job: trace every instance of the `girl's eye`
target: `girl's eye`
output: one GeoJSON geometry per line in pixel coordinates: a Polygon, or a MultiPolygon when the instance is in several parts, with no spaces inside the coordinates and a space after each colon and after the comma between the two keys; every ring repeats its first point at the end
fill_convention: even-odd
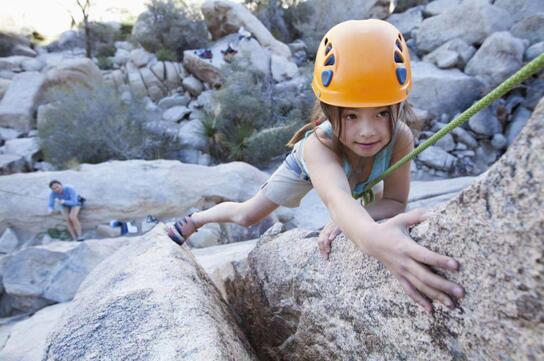
{"type": "Polygon", "coordinates": [[[354,114],[347,114],[345,118],[348,120],[353,120],[357,118],[358,117],[354,114]]]}
{"type": "Polygon", "coordinates": [[[386,118],[387,116],[387,119],[390,115],[390,112],[388,111],[380,111],[382,112],[378,113],[378,116],[382,118],[386,118]]]}

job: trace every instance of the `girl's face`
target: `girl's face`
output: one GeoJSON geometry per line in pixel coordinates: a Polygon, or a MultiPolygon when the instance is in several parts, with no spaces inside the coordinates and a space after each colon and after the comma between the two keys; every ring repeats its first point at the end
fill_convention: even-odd
{"type": "Polygon", "coordinates": [[[364,157],[372,157],[390,142],[391,135],[390,127],[392,118],[390,107],[375,107],[371,108],[344,108],[341,114],[342,128],[342,134],[339,140],[354,153],[359,156],[364,157]]]}

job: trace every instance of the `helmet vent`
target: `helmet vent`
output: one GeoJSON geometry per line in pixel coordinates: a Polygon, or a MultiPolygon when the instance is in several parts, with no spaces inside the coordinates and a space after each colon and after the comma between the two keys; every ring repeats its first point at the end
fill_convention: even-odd
{"type": "Polygon", "coordinates": [[[332,80],[333,75],[333,71],[331,70],[326,70],[321,73],[321,78],[323,85],[323,86],[328,87],[332,80]]]}
{"type": "Polygon", "coordinates": [[[325,46],[328,45],[328,38],[325,38],[324,40],[324,44],[325,46]]]}
{"type": "Polygon", "coordinates": [[[330,66],[335,64],[335,58],[334,54],[333,54],[329,56],[326,60],[324,65],[326,66],[330,66]]]}
{"type": "Polygon", "coordinates": [[[400,40],[399,42],[398,38],[395,43],[398,49],[398,50],[402,52],[402,45],[400,40]]]}
{"type": "Polygon", "coordinates": [[[398,63],[403,64],[404,62],[403,56],[397,51],[395,51],[394,56],[395,62],[398,63]]]}
{"type": "Polygon", "coordinates": [[[325,56],[327,56],[332,49],[332,45],[330,42],[326,47],[325,52],[325,56]]]}
{"type": "Polygon", "coordinates": [[[403,86],[406,81],[407,77],[407,73],[406,68],[402,67],[400,67],[396,69],[396,75],[399,82],[403,86]]]}

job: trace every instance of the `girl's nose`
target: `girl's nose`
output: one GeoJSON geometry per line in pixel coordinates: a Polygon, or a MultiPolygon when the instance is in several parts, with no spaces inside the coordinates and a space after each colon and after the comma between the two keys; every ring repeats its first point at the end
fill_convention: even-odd
{"type": "Polygon", "coordinates": [[[359,136],[363,138],[369,138],[375,135],[375,130],[373,126],[368,122],[362,121],[359,130],[359,136]]]}

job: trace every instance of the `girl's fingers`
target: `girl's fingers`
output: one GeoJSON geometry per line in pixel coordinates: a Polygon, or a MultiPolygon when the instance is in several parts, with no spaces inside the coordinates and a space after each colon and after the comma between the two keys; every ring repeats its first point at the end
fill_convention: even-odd
{"type": "Polygon", "coordinates": [[[428,286],[434,289],[440,290],[454,297],[458,298],[462,298],[464,295],[464,291],[462,287],[452,282],[445,279],[434,273],[427,267],[414,261],[413,262],[410,267],[410,272],[422,282],[428,286]]]}
{"type": "Polygon", "coordinates": [[[331,241],[335,239],[338,235],[342,233],[342,232],[339,227],[334,227],[336,228],[332,231],[330,236],[329,237],[329,238],[331,241]]]}
{"type": "Polygon", "coordinates": [[[419,223],[420,223],[429,218],[430,214],[427,210],[420,208],[418,209],[414,209],[409,211],[405,213],[402,213],[394,217],[392,220],[395,220],[395,222],[399,222],[405,227],[410,227],[419,223]]]}
{"type": "Polygon", "coordinates": [[[440,268],[453,271],[458,271],[459,265],[457,261],[450,257],[446,256],[433,252],[426,248],[416,243],[414,243],[412,248],[409,250],[408,255],[414,259],[422,263],[433,267],[440,268]]]}
{"type": "Polygon", "coordinates": [[[404,277],[400,275],[396,275],[402,287],[408,296],[414,301],[422,307],[429,313],[432,313],[433,309],[432,305],[428,298],[423,295],[404,277]]]}
{"type": "Polygon", "coordinates": [[[454,303],[446,294],[435,288],[430,287],[423,282],[414,275],[410,273],[406,273],[405,278],[418,290],[432,300],[438,301],[450,309],[454,307],[454,303]]]}

